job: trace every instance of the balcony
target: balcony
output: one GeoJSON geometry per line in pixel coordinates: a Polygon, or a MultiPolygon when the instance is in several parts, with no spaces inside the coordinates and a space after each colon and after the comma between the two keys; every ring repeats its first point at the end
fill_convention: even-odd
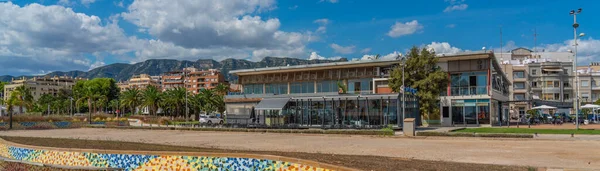
{"type": "Polygon", "coordinates": [[[451,96],[459,96],[478,95],[487,95],[488,93],[488,86],[471,86],[467,87],[451,87],[451,96]]]}

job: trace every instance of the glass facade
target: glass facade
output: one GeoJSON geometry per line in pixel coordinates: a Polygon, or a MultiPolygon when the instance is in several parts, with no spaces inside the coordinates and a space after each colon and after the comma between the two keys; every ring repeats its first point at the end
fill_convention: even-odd
{"type": "Polygon", "coordinates": [[[524,71],[516,71],[514,72],[513,73],[513,78],[525,78],[524,71]]]}
{"type": "Polygon", "coordinates": [[[451,80],[451,96],[479,95],[483,94],[487,94],[487,85],[488,79],[487,72],[465,72],[461,73],[451,74],[450,78],[451,80]]]}
{"type": "Polygon", "coordinates": [[[247,84],[243,86],[243,90],[245,94],[263,94],[263,84],[247,84]]]}
{"type": "Polygon", "coordinates": [[[318,82],[317,83],[317,92],[321,93],[324,92],[338,92],[338,88],[337,83],[339,81],[320,81],[318,82]]]}
{"type": "Polygon", "coordinates": [[[265,84],[265,93],[268,94],[287,94],[288,92],[288,87],[287,83],[283,83],[279,84],[265,84]]]}
{"type": "Polygon", "coordinates": [[[367,94],[372,93],[373,87],[372,83],[372,79],[368,78],[369,79],[362,79],[348,80],[348,93],[359,94],[367,94]]]}
{"type": "Polygon", "coordinates": [[[290,92],[291,94],[306,93],[315,93],[315,86],[314,82],[310,81],[312,82],[303,82],[291,83],[290,88],[290,92]]]}
{"type": "MultiPolygon", "coordinates": [[[[397,125],[402,121],[402,97],[364,97],[353,96],[349,97],[314,98],[298,99],[291,99],[282,110],[263,110],[256,113],[266,114],[266,119],[265,123],[268,125],[291,125],[306,126],[329,127],[335,126],[340,128],[349,127],[365,127],[374,126],[397,125]]],[[[417,98],[411,95],[407,95],[405,113],[407,117],[415,118],[419,116],[418,103],[417,98]]]]}
{"type": "Polygon", "coordinates": [[[490,124],[490,108],[489,99],[466,99],[464,100],[452,100],[452,122],[455,124],[490,124]]]}

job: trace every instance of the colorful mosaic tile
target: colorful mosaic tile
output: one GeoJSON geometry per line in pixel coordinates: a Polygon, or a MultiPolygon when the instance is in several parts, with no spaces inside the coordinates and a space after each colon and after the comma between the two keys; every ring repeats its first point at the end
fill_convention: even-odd
{"type": "Polygon", "coordinates": [[[122,168],[129,171],[149,171],[168,170],[193,171],[197,170],[202,171],[219,171],[223,170],[242,171],[250,170],[273,171],[330,171],[326,169],[287,162],[261,159],[247,158],[223,157],[195,156],[176,156],[166,155],[162,156],[133,154],[112,154],[98,153],[76,152],[60,151],[40,150],[9,146],[0,143],[0,156],[8,158],[38,163],[71,166],[122,168]]]}

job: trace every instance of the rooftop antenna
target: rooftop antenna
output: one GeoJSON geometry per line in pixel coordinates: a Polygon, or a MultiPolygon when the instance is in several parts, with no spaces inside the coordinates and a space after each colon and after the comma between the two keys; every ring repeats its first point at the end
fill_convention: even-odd
{"type": "MultiPolygon", "coordinates": [[[[537,46],[536,48],[537,44],[537,30],[538,29],[534,28],[534,55],[536,55],[537,52],[537,46]]],[[[538,56],[536,56],[534,56],[536,57],[538,56]]]]}
{"type": "Polygon", "coordinates": [[[500,53],[501,57],[501,61],[504,62],[503,55],[503,47],[502,32],[502,25],[500,25],[500,46],[501,48],[500,53]]]}

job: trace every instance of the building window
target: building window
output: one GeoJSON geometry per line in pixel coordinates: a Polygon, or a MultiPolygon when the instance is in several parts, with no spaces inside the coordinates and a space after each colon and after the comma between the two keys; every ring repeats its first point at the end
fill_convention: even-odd
{"type": "Polygon", "coordinates": [[[525,83],[523,82],[515,82],[514,85],[514,89],[525,89],[525,83]]]}
{"type": "Polygon", "coordinates": [[[520,107],[518,108],[519,112],[520,117],[521,116],[525,115],[525,107],[520,107]]]}
{"type": "Polygon", "coordinates": [[[554,96],[555,101],[556,100],[560,100],[560,93],[555,93],[554,96]]]}
{"type": "Polygon", "coordinates": [[[532,83],[532,87],[538,87],[538,83],[536,82],[532,82],[531,85],[532,83]]]}
{"type": "Polygon", "coordinates": [[[525,100],[525,94],[514,94],[514,100],[525,100]]]}
{"type": "Polygon", "coordinates": [[[532,75],[537,75],[537,70],[536,69],[532,69],[531,72],[532,75]]]}
{"type": "Polygon", "coordinates": [[[555,81],[554,83],[554,87],[560,87],[560,81],[555,81]]]}
{"type": "Polygon", "coordinates": [[[513,77],[516,78],[525,78],[524,75],[524,71],[517,71],[513,73],[513,77]]]}
{"type": "Polygon", "coordinates": [[[587,93],[582,93],[582,98],[586,99],[589,98],[589,93],[585,92],[587,93]]]}
{"type": "Polygon", "coordinates": [[[570,99],[570,95],[568,94],[564,94],[563,97],[564,95],[563,100],[569,100],[570,99]]]}
{"type": "Polygon", "coordinates": [[[587,80],[582,80],[581,82],[581,86],[584,87],[588,87],[589,85],[589,81],[587,80]]]}
{"type": "Polygon", "coordinates": [[[570,86],[569,82],[563,82],[563,87],[570,87],[570,86]]]}

